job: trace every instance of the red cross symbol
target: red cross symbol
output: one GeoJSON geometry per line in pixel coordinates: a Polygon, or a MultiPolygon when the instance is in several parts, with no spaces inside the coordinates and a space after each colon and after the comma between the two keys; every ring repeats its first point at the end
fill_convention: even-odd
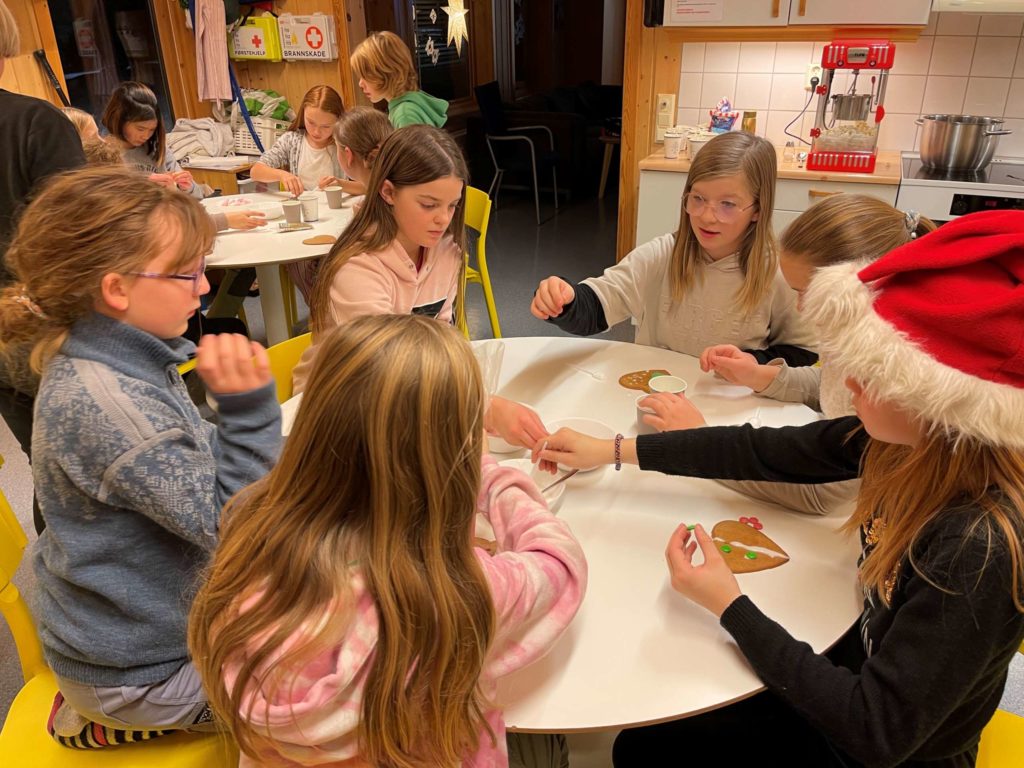
{"type": "Polygon", "coordinates": [[[258,48],[262,45],[262,41],[258,34],[254,34],[251,40],[254,47],[258,48]]]}
{"type": "Polygon", "coordinates": [[[319,29],[313,25],[307,28],[305,35],[305,40],[312,49],[319,49],[323,43],[323,36],[319,29]]]}

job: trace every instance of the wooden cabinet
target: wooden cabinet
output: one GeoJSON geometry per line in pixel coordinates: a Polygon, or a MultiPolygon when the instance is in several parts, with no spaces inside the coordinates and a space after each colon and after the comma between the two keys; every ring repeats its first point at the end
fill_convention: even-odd
{"type": "Polygon", "coordinates": [[[712,26],[745,27],[762,27],[796,25],[864,25],[875,26],[898,25],[924,25],[928,23],[931,0],[723,0],[720,15],[706,6],[693,5],[665,0],[664,25],[693,27],[712,26]]]}
{"type": "Polygon", "coordinates": [[[790,0],[789,25],[927,25],[932,0],[855,0],[790,0]]]}

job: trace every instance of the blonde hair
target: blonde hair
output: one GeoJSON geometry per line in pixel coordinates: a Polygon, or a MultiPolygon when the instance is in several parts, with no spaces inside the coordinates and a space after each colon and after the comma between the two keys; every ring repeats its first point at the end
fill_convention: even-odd
{"type": "Polygon", "coordinates": [[[735,298],[744,315],[756,310],[770,289],[778,267],[777,251],[772,225],[777,162],[774,147],[766,140],[745,132],[730,132],[715,137],[702,148],[691,164],[684,189],[680,212],[680,222],[670,264],[672,297],[674,302],[680,302],[700,278],[705,256],[689,222],[685,200],[695,182],[740,175],[753,198],[759,217],[750,224],[740,247],[739,264],[745,279],[735,298]]]}
{"type": "Polygon", "coordinates": [[[787,227],[780,238],[780,251],[788,258],[793,258],[813,268],[861,260],[874,260],[917,237],[937,229],[936,225],[927,218],[909,215],[874,197],[857,194],[838,194],[825,199],[806,210],[787,227]]]}
{"type": "Polygon", "coordinates": [[[247,755],[266,754],[274,740],[263,727],[252,723],[253,707],[246,694],[255,690],[267,700],[286,695],[298,672],[316,656],[338,648],[355,618],[352,600],[352,579],[361,578],[373,600],[380,629],[365,684],[358,733],[360,759],[369,766],[456,765],[478,745],[479,733],[487,727],[479,678],[495,629],[495,613],[487,582],[471,544],[483,446],[484,391],[472,351],[453,328],[423,317],[365,316],[336,329],[322,341],[302,404],[278,462],[268,475],[230,500],[224,511],[220,542],[207,578],[193,604],[189,625],[189,647],[213,707],[247,755]],[[226,688],[223,671],[229,666],[239,669],[233,684],[226,688]],[[293,644],[288,639],[300,631],[305,639],[293,644]]]}
{"type": "Polygon", "coordinates": [[[339,118],[343,115],[345,111],[342,98],[334,89],[326,85],[318,85],[308,90],[296,111],[296,115],[288,129],[292,131],[300,130],[305,131],[305,108],[312,107],[320,109],[339,118]]]}
{"type": "Polygon", "coordinates": [[[139,271],[166,247],[169,231],[179,235],[180,250],[170,270],[183,268],[211,250],[216,231],[212,220],[194,198],[152,183],[142,174],[126,173],[123,167],[89,167],[59,175],[50,181],[24,211],[5,258],[16,282],[0,292],[0,350],[31,348],[31,367],[38,373],[63,341],[75,321],[92,312],[105,274],[139,271]]]}
{"type": "Polygon", "coordinates": [[[890,587],[900,575],[903,559],[908,558],[908,566],[939,589],[946,589],[916,563],[913,549],[919,536],[938,515],[955,514],[965,515],[963,538],[987,541],[989,549],[1006,547],[1011,557],[1012,598],[1018,611],[1024,610],[1024,453],[1009,448],[989,446],[963,435],[950,436],[941,430],[929,431],[915,447],[870,440],[862,465],[862,482],[854,514],[846,526],[848,530],[884,526],[877,544],[861,565],[860,576],[864,586],[875,591],[886,605],[890,605],[890,587]]]}
{"type": "Polygon", "coordinates": [[[73,107],[64,107],[62,111],[67,118],[71,121],[80,137],[82,137],[90,128],[98,133],[98,127],[92,115],[80,109],[73,107]]]}
{"type": "Polygon", "coordinates": [[[314,335],[327,328],[331,302],[330,289],[335,275],[349,259],[361,253],[373,253],[389,247],[397,237],[398,227],[392,207],[385,202],[380,193],[385,181],[389,181],[397,188],[423,184],[448,176],[454,176],[463,182],[462,198],[446,230],[462,253],[466,250],[464,220],[465,189],[469,176],[463,155],[449,134],[432,126],[412,125],[397,130],[386,139],[373,166],[364,202],[352,221],[342,232],[319,268],[312,292],[311,311],[311,327],[314,335]]]}
{"type": "Polygon", "coordinates": [[[20,39],[18,29],[13,15],[4,2],[0,0],[0,59],[13,58],[19,55],[20,49],[20,39]]]}
{"type": "Polygon", "coordinates": [[[102,139],[97,139],[83,142],[83,151],[86,159],[86,163],[91,166],[124,166],[124,159],[121,153],[118,149],[102,139]]]}
{"type": "Polygon", "coordinates": [[[346,147],[369,168],[377,156],[383,143],[395,130],[386,114],[370,107],[360,106],[349,110],[336,124],[333,131],[335,142],[341,147],[346,147]]]}
{"type": "Polygon", "coordinates": [[[126,123],[156,121],[156,128],[144,146],[147,154],[159,168],[164,162],[166,147],[165,127],[156,94],[147,86],[136,81],[127,81],[119,84],[110,97],[101,119],[109,134],[120,140],[125,141],[124,131],[126,123]]]}
{"type": "Polygon", "coordinates": [[[388,31],[372,33],[356,47],[350,56],[350,65],[358,77],[369,82],[382,92],[388,100],[407,92],[419,90],[418,79],[412,54],[403,40],[395,33],[388,31]]]}

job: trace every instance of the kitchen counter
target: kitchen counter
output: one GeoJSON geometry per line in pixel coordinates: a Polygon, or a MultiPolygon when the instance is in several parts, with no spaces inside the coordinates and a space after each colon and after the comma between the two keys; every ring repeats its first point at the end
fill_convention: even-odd
{"type": "MultiPolygon", "coordinates": [[[[887,150],[878,152],[875,170],[871,174],[840,172],[810,171],[795,161],[785,162],[782,157],[784,148],[776,147],[778,162],[778,178],[806,181],[831,181],[853,183],[899,185],[901,178],[901,157],[899,151],[887,150]]],[[[681,173],[688,173],[690,166],[689,158],[666,159],[661,148],[639,162],[639,170],[644,171],[665,171],[681,173]]]]}

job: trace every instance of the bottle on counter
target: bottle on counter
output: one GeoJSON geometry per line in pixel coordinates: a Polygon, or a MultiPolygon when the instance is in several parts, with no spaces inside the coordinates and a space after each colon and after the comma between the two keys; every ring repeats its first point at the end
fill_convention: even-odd
{"type": "Polygon", "coordinates": [[[741,126],[741,130],[752,134],[756,134],[756,121],[757,115],[756,111],[745,111],[743,114],[741,126]]]}

